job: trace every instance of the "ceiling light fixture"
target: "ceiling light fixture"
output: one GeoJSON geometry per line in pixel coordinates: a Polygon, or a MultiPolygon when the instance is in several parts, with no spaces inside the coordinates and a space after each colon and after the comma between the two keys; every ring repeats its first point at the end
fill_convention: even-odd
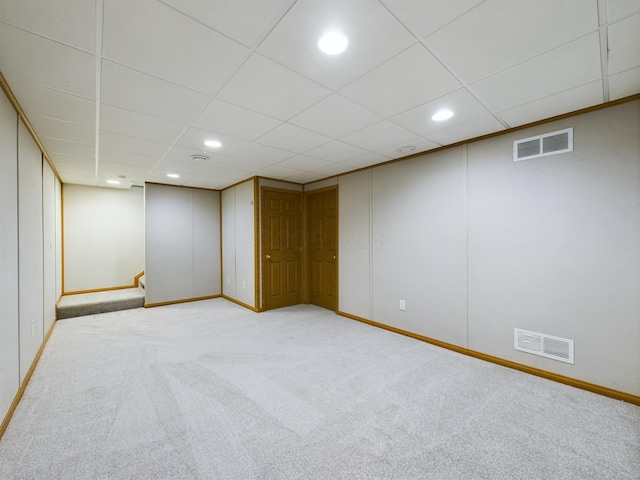
{"type": "Polygon", "coordinates": [[[195,154],[190,156],[191,160],[192,160],[200,162],[207,161],[209,160],[209,157],[205,155],[201,154],[195,154]]]}
{"type": "Polygon", "coordinates": [[[172,178],[180,178],[180,175],[178,174],[173,173],[169,173],[168,172],[167,177],[172,178]]]}
{"type": "Polygon", "coordinates": [[[110,180],[112,179],[108,180],[107,179],[106,183],[112,185],[120,185],[120,181],[116,180],[110,180]]]}
{"type": "Polygon", "coordinates": [[[416,147],[411,145],[406,145],[408,146],[403,146],[396,149],[396,152],[402,154],[408,153],[412,152],[416,150],[416,147]]]}
{"type": "Polygon", "coordinates": [[[340,32],[333,31],[325,34],[318,40],[318,48],[323,52],[328,55],[336,55],[341,53],[345,51],[348,45],[348,38],[340,32]]]}
{"type": "Polygon", "coordinates": [[[206,140],[204,143],[205,146],[213,148],[219,148],[223,145],[222,144],[220,141],[216,140],[206,140]]]}
{"type": "Polygon", "coordinates": [[[454,112],[448,109],[440,109],[431,117],[433,121],[444,121],[449,119],[453,117],[454,116],[454,112]]]}

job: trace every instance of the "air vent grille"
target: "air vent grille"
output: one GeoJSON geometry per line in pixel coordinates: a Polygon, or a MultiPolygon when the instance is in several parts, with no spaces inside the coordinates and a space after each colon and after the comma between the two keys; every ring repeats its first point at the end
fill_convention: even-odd
{"type": "Polygon", "coordinates": [[[574,364],[574,342],[573,340],[530,331],[516,328],[514,331],[514,348],[517,350],[557,360],[568,363],[574,364]]]}
{"type": "Polygon", "coordinates": [[[514,141],[514,150],[513,148],[514,161],[518,161],[531,159],[573,151],[573,128],[567,129],[514,141]]]}

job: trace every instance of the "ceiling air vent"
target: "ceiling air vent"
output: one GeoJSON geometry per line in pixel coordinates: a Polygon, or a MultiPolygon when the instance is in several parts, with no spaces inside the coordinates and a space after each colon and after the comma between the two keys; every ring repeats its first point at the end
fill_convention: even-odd
{"type": "Polygon", "coordinates": [[[562,338],[516,328],[514,330],[514,348],[517,350],[553,359],[567,363],[574,364],[574,340],[562,338]]]}
{"type": "Polygon", "coordinates": [[[573,127],[567,129],[514,141],[513,153],[515,161],[525,160],[562,153],[573,151],[573,127]]]}

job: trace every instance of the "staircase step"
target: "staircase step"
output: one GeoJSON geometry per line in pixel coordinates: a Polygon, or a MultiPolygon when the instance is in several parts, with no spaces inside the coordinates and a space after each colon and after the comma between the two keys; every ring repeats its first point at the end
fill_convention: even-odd
{"type": "Polygon", "coordinates": [[[124,289],[73,295],[66,295],[62,297],[57,308],[57,320],[94,314],[125,310],[143,307],[145,302],[145,294],[143,289],[139,288],[124,289]]]}

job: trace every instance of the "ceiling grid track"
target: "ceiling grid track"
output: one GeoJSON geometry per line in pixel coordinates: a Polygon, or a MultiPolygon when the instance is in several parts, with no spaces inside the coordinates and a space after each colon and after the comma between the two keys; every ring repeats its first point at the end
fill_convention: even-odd
{"type": "Polygon", "coordinates": [[[608,66],[609,47],[608,44],[608,25],[607,4],[607,0],[598,0],[598,15],[599,31],[600,53],[602,76],[603,97],[603,101],[606,102],[610,101],[609,85],[608,66]]]}
{"type": "Polygon", "coordinates": [[[104,0],[96,0],[96,50],[95,55],[96,77],[95,110],[95,184],[98,185],[99,165],[100,133],[101,101],[102,58],[104,7],[104,0]]]}

